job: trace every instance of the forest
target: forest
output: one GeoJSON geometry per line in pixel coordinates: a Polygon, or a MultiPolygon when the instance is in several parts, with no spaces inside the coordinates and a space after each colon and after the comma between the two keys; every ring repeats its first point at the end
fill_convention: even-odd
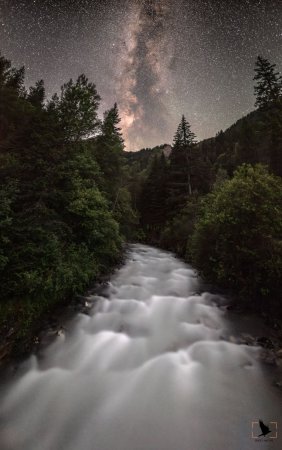
{"type": "MultiPolygon", "coordinates": [[[[24,67],[17,69],[2,55],[0,61],[0,241],[0,267],[1,289],[0,312],[0,339],[16,349],[27,347],[33,332],[39,325],[41,318],[49,314],[56,306],[82,293],[102,275],[110,272],[121,260],[127,242],[144,242],[172,251],[197,268],[202,278],[231,293],[238,301],[255,310],[282,317],[280,293],[282,274],[282,80],[274,64],[262,57],[257,58],[254,78],[255,110],[225,131],[221,131],[213,138],[198,142],[186,118],[182,117],[171,146],[165,145],[133,153],[125,151],[117,103],[105,113],[102,121],[98,114],[100,99],[95,84],[82,74],[75,80],[69,79],[51,99],[46,99],[44,81],[40,79],[34,87],[26,88],[24,67]]],[[[5,344],[1,351],[8,351],[5,344]]]]}

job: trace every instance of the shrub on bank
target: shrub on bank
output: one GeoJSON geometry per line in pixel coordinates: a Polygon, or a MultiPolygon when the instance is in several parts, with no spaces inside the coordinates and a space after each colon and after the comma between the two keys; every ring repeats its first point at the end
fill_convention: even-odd
{"type": "Polygon", "coordinates": [[[282,279],[282,180],[268,172],[264,166],[258,165],[254,166],[244,165],[237,169],[232,179],[225,181],[216,187],[214,191],[206,196],[202,204],[192,237],[189,241],[188,250],[193,261],[205,278],[237,292],[245,299],[251,299],[254,307],[270,308],[282,312],[279,303],[279,295],[282,279]]]}

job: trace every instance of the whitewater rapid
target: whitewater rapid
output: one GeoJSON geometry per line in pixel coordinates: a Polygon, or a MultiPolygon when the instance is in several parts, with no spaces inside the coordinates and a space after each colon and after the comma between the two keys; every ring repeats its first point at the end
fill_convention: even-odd
{"type": "Polygon", "coordinates": [[[225,341],[222,337],[229,334],[223,311],[216,304],[214,295],[207,293],[199,294],[199,283],[196,272],[169,253],[141,245],[132,245],[126,263],[113,277],[103,296],[94,296],[87,299],[94,304],[90,315],[79,314],[56,341],[45,350],[43,359],[32,357],[20,377],[5,388],[1,401],[0,450],[246,450],[264,448],[282,448],[281,438],[258,441],[251,436],[257,436],[257,422],[260,418],[266,423],[273,421],[280,423],[282,435],[281,405],[268,384],[256,357],[257,349],[225,341]]]}

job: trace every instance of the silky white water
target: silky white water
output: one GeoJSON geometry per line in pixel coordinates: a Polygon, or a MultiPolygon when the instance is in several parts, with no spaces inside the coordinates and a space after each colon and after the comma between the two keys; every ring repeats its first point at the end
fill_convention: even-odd
{"type": "Polygon", "coordinates": [[[5,388],[1,404],[0,450],[246,450],[262,448],[282,448],[278,430],[278,439],[258,441],[252,438],[252,422],[261,419],[266,423],[272,421],[281,422],[282,407],[266,379],[256,357],[256,349],[224,341],[222,335],[228,333],[223,312],[214,304],[212,294],[195,294],[199,288],[197,276],[193,270],[170,254],[147,246],[133,245],[125,264],[112,278],[106,297],[99,297],[90,316],[79,314],[64,335],[59,336],[47,349],[42,360],[31,358],[28,368],[18,379],[5,388]]]}

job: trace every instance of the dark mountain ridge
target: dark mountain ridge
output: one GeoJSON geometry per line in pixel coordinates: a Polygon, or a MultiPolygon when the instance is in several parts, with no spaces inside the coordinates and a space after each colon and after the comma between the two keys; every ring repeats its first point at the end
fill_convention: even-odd
{"type": "MultiPolygon", "coordinates": [[[[267,108],[255,110],[238,120],[223,132],[222,130],[215,136],[198,142],[196,146],[212,165],[218,167],[223,167],[231,175],[236,167],[243,163],[260,163],[268,165],[275,174],[282,176],[282,159],[280,155],[282,152],[282,143],[279,131],[282,127],[282,101],[269,105],[267,108]]],[[[136,152],[124,152],[127,161],[130,165],[138,163],[138,168],[142,170],[146,169],[155,155],[159,155],[164,152],[166,157],[170,156],[166,150],[170,144],[163,144],[152,148],[142,149],[136,152]]]]}

